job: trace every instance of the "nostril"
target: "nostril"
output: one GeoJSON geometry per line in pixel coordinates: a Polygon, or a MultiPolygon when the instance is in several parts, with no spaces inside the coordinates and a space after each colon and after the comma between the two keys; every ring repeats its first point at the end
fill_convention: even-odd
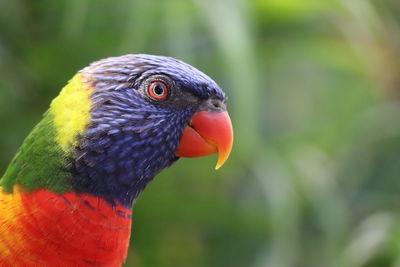
{"type": "Polygon", "coordinates": [[[217,112],[224,111],[226,110],[226,106],[223,101],[222,101],[218,99],[209,99],[203,102],[202,102],[199,108],[199,110],[205,110],[217,112]]]}
{"type": "Polygon", "coordinates": [[[225,108],[224,104],[219,100],[212,100],[212,102],[211,102],[213,106],[214,107],[219,109],[223,108],[221,109],[225,108]]]}

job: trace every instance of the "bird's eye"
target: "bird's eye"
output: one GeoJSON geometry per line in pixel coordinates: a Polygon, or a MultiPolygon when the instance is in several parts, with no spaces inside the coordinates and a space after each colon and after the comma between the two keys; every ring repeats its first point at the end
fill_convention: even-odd
{"type": "Polygon", "coordinates": [[[169,93],[168,86],[163,82],[159,81],[155,81],[151,83],[150,84],[148,88],[148,94],[152,99],[159,100],[163,100],[167,98],[169,93]]]}

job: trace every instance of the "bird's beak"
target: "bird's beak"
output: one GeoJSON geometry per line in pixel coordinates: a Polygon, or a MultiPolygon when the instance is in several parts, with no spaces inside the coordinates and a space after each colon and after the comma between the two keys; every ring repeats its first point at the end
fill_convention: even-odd
{"type": "Polygon", "coordinates": [[[223,110],[224,111],[199,111],[194,114],[188,126],[185,127],[179,146],[176,152],[177,156],[182,157],[200,157],[210,155],[215,153],[219,153],[218,161],[215,168],[218,169],[225,163],[229,156],[232,148],[233,140],[233,132],[231,120],[227,111],[223,110]]]}

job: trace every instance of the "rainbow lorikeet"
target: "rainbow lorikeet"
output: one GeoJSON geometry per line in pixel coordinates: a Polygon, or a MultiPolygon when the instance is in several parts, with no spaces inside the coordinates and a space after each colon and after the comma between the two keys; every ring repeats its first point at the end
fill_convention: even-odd
{"type": "Polygon", "coordinates": [[[217,169],[226,161],[231,150],[233,138],[232,127],[225,105],[226,95],[213,80],[190,65],[169,57],[138,54],[104,59],[93,63],[76,74],[53,101],[43,118],[26,139],[0,181],[0,266],[120,266],[125,260],[130,239],[132,206],[139,194],[158,172],[168,167],[180,157],[195,157],[219,153],[217,169]]]}

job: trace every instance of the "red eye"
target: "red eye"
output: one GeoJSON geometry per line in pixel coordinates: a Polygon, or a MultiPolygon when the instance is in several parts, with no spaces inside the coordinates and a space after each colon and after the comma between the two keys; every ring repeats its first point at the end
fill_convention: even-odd
{"type": "Polygon", "coordinates": [[[163,82],[159,81],[155,81],[151,83],[148,88],[148,93],[150,97],[156,100],[163,100],[167,98],[169,92],[168,90],[168,86],[163,82]]]}

